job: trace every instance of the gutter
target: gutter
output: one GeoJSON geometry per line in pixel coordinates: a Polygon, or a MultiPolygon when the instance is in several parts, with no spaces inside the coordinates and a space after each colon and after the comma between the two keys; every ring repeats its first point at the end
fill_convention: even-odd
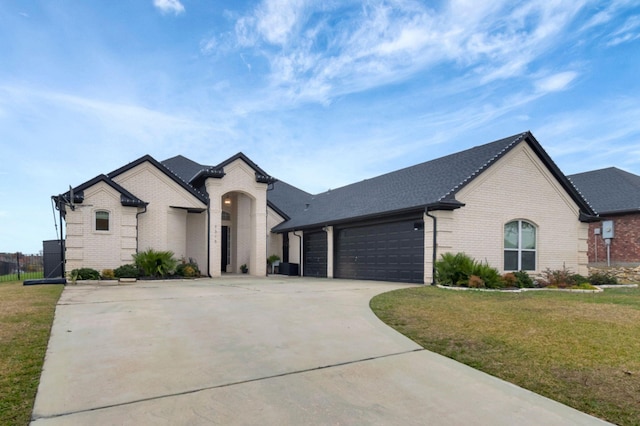
{"type": "Polygon", "coordinates": [[[139,251],[139,215],[143,214],[147,212],[147,203],[145,203],[143,207],[144,207],[144,210],[140,212],[140,211],[136,213],[136,255],[139,251]]]}
{"type": "Polygon", "coordinates": [[[303,257],[302,259],[303,251],[302,240],[302,236],[296,234],[297,230],[292,231],[293,235],[299,238],[299,276],[303,276],[303,257]]]}
{"type": "Polygon", "coordinates": [[[434,286],[436,285],[436,271],[437,249],[437,217],[430,214],[428,208],[425,208],[425,215],[433,219],[433,237],[432,260],[432,280],[431,285],[434,286]]]}
{"type": "Polygon", "coordinates": [[[210,235],[211,222],[210,199],[207,199],[207,269],[206,273],[208,278],[212,278],[211,274],[210,273],[210,256],[211,246],[210,248],[211,240],[211,233],[210,235]]]}

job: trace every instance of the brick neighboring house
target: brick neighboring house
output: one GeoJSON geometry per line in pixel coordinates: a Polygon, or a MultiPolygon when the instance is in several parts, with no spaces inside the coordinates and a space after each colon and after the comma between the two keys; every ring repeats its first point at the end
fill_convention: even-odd
{"type": "Polygon", "coordinates": [[[303,276],[424,283],[433,283],[434,261],[447,252],[464,252],[503,271],[527,270],[534,274],[565,266],[586,276],[588,221],[597,220],[592,209],[529,131],[319,194],[310,194],[270,176],[241,152],[215,166],[203,165],[180,155],[160,162],[147,155],[108,174],[98,176],[53,199],[66,221],[66,270],[87,266],[99,270],[130,263],[135,252],[149,248],[174,251],[176,257],[194,258],[204,273],[215,278],[224,273],[239,272],[241,264],[248,264],[250,275],[265,276],[267,256],[275,254],[303,276]]]}
{"type": "MultiPolygon", "coordinates": [[[[598,214],[603,222],[612,220],[614,235],[610,244],[610,261],[612,265],[626,266],[640,264],[640,176],[619,169],[615,167],[611,167],[568,176],[569,178],[598,214]]],[[[589,262],[596,264],[605,264],[607,260],[607,250],[603,234],[602,223],[591,223],[589,229],[588,252],[589,262]]]]}

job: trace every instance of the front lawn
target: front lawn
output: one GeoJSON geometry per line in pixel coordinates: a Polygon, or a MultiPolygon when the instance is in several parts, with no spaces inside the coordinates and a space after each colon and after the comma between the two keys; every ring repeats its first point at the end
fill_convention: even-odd
{"type": "Polygon", "coordinates": [[[513,293],[466,291],[454,291],[425,286],[394,291],[377,296],[371,302],[372,309],[383,321],[427,349],[451,358],[587,413],[620,425],[640,425],[640,289],[611,289],[601,293],[568,293],[548,291],[513,293]]]}
{"type": "Polygon", "coordinates": [[[63,290],[63,285],[23,286],[21,282],[0,283],[0,425],[28,425],[30,420],[52,324],[56,304],[63,290]]]}

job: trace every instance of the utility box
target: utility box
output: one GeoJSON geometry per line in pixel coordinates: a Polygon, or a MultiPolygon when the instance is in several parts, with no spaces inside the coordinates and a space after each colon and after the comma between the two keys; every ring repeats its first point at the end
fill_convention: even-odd
{"type": "Polygon", "coordinates": [[[614,225],[613,221],[603,221],[602,224],[602,238],[606,239],[610,239],[614,238],[614,225]]]}

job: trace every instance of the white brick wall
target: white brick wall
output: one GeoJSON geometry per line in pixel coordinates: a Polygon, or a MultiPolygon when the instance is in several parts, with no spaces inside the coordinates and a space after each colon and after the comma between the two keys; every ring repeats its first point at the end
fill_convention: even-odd
{"type": "MultiPolygon", "coordinates": [[[[480,261],[485,261],[502,271],[503,267],[503,240],[504,224],[512,220],[525,219],[537,225],[537,273],[547,268],[560,269],[564,266],[578,273],[587,275],[587,245],[588,225],[578,221],[579,209],[525,142],[521,143],[460,191],[455,198],[466,205],[458,210],[430,212],[438,218],[438,260],[444,252],[464,252],[480,261]]],[[[425,283],[431,283],[432,219],[425,216],[425,283]]]]}
{"type": "MultiPolygon", "coordinates": [[[[187,241],[187,217],[186,208],[207,208],[204,204],[165,174],[150,163],[146,162],[132,169],[127,171],[116,177],[114,181],[142,200],[149,203],[145,213],[139,215],[138,230],[138,247],[140,251],[150,248],[157,250],[169,250],[174,252],[176,258],[187,257],[186,245],[187,241]]],[[[206,229],[204,226],[199,232],[206,233],[206,229]]],[[[205,261],[205,258],[198,258],[198,262],[205,261]]],[[[199,231],[192,229],[192,234],[199,231]]]]}
{"type": "Polygon", "coordinates": [[[74,269],[85,267],[96,269],[100,272],[104,269],[114,269],[121,265],[132,261],[131,255],[135,252],[135,216],[137,209],[133,207],[122,207],[120,200],[120,194],[104,182],[100,182],[84,191],[84,202],[77,205],[75,211],[68,210],[66,217],[66,270],[68,274],[74,269]],[[109,212],[109,231],[95,231],[95,213],[100,210],[109,212]]]}
{"type": "Polygon", "coordinates": [[[113,269],[133,261],[132,256],[139,249],[172,250],[177,258],[193,256],[199,263],[206,263],[206,222],[199,214],[187,214],[186,208],[207,208],[204,204],[150,163],[146,162],[116,177],[114,181],[142,200],[149,203],[146,212],[135,207],[122,207],[120,200],[120,194],[108,185],[101,182],[84,191],[85,200],[74,212],[68,212],[66,217],[67,239],[67,271],[82,267],[90,267],[98,270],[113,269]],[[105,210],[110,212],[110,231],[95,231],[95,214],[96,210],[105,210]],[[187,251],[187,234],[196,243],[187,251]],[[136,215],[139,211],[138,234],[138,241],[136,241],[136,215]]]}

